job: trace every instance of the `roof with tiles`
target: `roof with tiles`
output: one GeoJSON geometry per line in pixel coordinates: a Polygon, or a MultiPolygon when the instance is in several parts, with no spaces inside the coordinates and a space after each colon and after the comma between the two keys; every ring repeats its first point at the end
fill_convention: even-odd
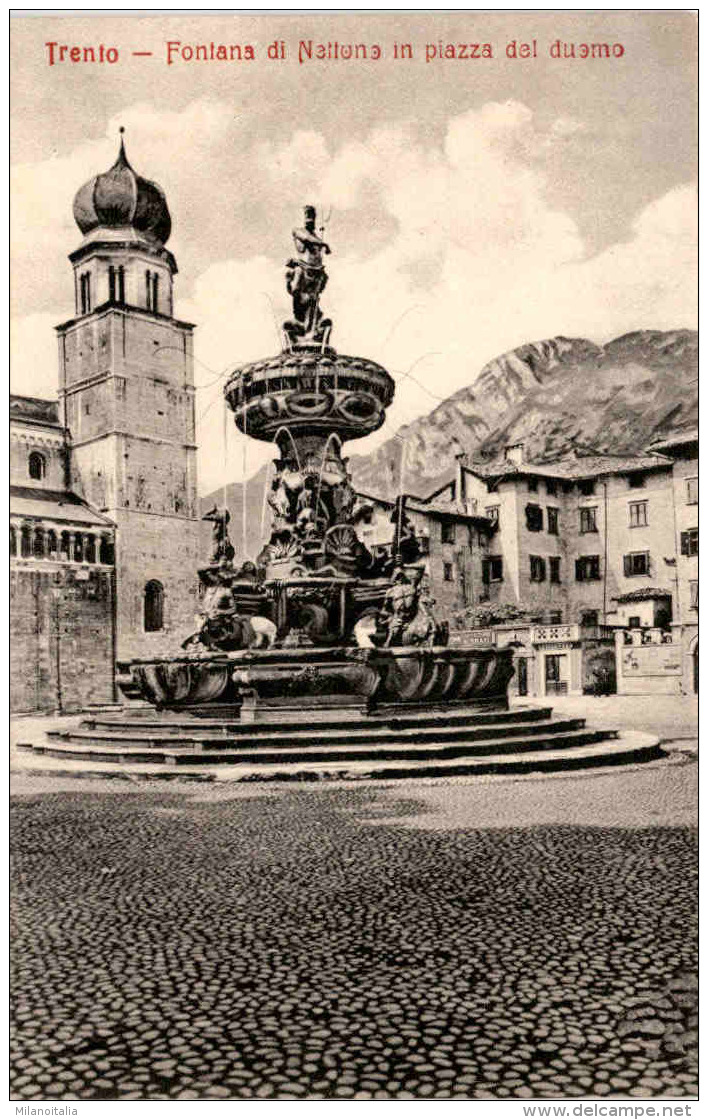
{"type": "Polygon", "coordinates": [[[106,516],[93,509],[77,495],[70,491],[60,491],[12,485],[10,489],[10,515],[35,519],[48,519],[106,528],[113,528],[113,522],[106,516]]]}
{"type": "Polygon", "coordinates": [[[59,407],[57,401],[11,394],[10,399],[10,420],[31,423],[36,423],[57,428],[61,427],[59,419],[59,407]]]}
{"type": "Polygon", "coordinates": [[[635,590],[618,596],[612,596],[613,600],[619,603],[628,603],[667,598],[671,596],[671,591],[649,587],[635,590]]]}
{"type": "Polygon", "coordinates": [[[668,469],[671,464],[664,455],[647,453],[643,455],[607,455],[603,454],[575,455],[554,462],[540,463],[515,463],[507,459],[502,459],[487,463],[473,463],[464,466],[465,471],[486,480],[517,476],[526,477],[530,476],[570,481],[605,475],[619,474],[656,469],[668,469]]]}

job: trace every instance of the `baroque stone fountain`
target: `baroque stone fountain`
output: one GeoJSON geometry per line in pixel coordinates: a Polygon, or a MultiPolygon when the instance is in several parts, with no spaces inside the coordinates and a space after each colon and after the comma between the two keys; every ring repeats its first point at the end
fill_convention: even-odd
{"type": "Polygon", "coordinates": [[[339,354],[330,344],[332,324],[319,305],[328,278],[323,258],[331,249],[317,231],[315,209],[307,206],[302,227],[293,231],[295,254],[286,264],[286,285],[292,300],[292,318],[283,324],[283,348],[278,355],[234,368],[223,391],[238,429],[246,436],[272,443],[277,450],[274,475],[267,498],[273,516],[270,537],[255,560],[235,564],[228,529],[229,511],[214,508],[205,517],[213,523],[213,551],[209,565],[200,571],[202,613],[198,631],[183,643],[184,653],[168,658],[136,659],[122,666],[119,683],[128,696],[139,695],[160,708],[213,712],[215,707],[237,709],[242,720],[256,720],[287,708],[328,709],[439,704],[506,706],[506,689],[513,672],[511,649],[446,647],[446,625],[434,615],[429,583],[420,547],[405,512],[405,498],[397,499],[390,545],[368,549],[357,534],[358,500],[342,449],[345,441],[365,436],[382,426],[396,387],[386,369],[367,358],[339,354]]]}
{"type": "Polygon", "coordinates": [[[287,263],[287,287],[293,303],[293,317],[284,324],[284,347],[279,355],[235,368],[225,387],[226,399],[242,434],[272,443],[278,452],[268,498],[272,514],[271,534],[256,558],[236,563],[227,510],[214,508],[204,516],[212,524],[213,548],[209,562],[199,573],[202,605],[197,629],[172,656],[137,659],[118,665],[118,682],[127,698],[141,704],[77,720],[73,726],[48,729],[18,748],[101,770],[117,767],[132,775],[174,776],[176,765],[193,777],[213,779],[217,769],[230,780],[439,776],[562,769],[650,759],[660,754],[656,736],[586,728],[583,718],[553,718],[550,707],[508,707],[507,687],[513,672],[511,647],[448,648],[445,622],[435,617],[425,565],[401,495],[394,509],[390,544],[368,549],[357,534],[359,504],[341,446],[379,428],[395,392],[388,372],[369,359],[340,355],[330,346],[331,321],[323,315],[319,301],[328,279],[322,259],[330,250],[315,228],[316,212],[308,206],[303,227],[294,231],[295,255],[287,263]]]}

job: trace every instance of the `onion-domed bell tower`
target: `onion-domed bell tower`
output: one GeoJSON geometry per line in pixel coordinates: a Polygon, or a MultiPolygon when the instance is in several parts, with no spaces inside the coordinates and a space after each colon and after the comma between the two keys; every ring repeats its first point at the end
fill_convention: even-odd
{"type": "Polygon", "coordinates": [[[172,223],[162,188],[137,174],[129,163],[122,138],[114,166],[86,182],[74,197],[73,214],[84,240],[69,256],[74,272],[74,317],[58,326],[61,405],[68,434],[71,486],[116,522],[117,655],[123,658],[174,647],[175,638],[191,629],[196,608],[196,576],[200,528],[197,506],[192,325],[173,317],[173,279],[177,272],[175,258],[166,247],[172,223]]]}

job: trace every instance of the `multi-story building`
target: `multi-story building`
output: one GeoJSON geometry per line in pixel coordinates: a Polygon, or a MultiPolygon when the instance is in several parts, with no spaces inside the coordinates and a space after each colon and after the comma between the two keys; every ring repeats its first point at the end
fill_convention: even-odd
{"type": "Polygon", "coordinates": [[[672,590],[675,600],[672,622],[674,640],[680,644],[682,655],[682,679],[686,691],[698,692],[698,433],[694,429],[678,433],[652,444],[650,449],[671,458],[672,464],[673,529],[674,533],[673,552],[674,556],[672,590]]]}
{"type": "MultiPolygon", "coordinates": [[[[169,650],[192,628],[197,600],[197,573],[202,532],[197,510],[192,325],[173,316],[173,279],[178,267],[166,245],[172,225],[163,190],[132,170],[122,143],[114,167],[83,185],[74,199],[74,216],[84,239],[70,255],[74,273],[74,316],[59,326],[59,402],[14,399],[13,488],[11,503],[17,576],[12,603],[13,663],[17,668],[14,710],[55,706],[57,686],[44,680],[59,673],[65,694],[74,648],[89,648],[94,637],[96,607],[71,608],[73,619],[61,660],[37,667],[35,684],[23,685],[20,669],[28,642],[50,631],[44,617],[69,608],[56,594],[49,605],[49,583],[44,578],[28,582],[24,573],[42,563],[37,570],[86,587],[85,604],[96,577],[99,589],[116,586],[101,620],[101,647],[111,651],[84,665],[76,703],[91,697],[98,702],[112,696],[113,660],[169,650]],[[35,522],[44,534],[42,547],[35,522]]],[[[25,664],[40,665],[33,656],[25,664]]]]}
{"type": "MultiPolygon", "coordinates": [[[[421,560],[428,574],[439,614],[443,618],[448,618],[470,606],[484,594],[489,540],[495,529],[487,518],[463,509],[406,494],[404,507],[405,517],[416,535],[422,552],[421,560]]],[[[357,533],[364,544],[373,551],[378,547],[391,547],[396,531],[397,503],[360,493],[357,514],[357,533]]]]}
{"type": "Polygon", "coordinates": [[[115,535],[112,520],[89,505],[67,486],[69,456],[66,431],[60,423],[57,402],[12,396],[10,400],[10,478],[11,710],[19,711],[58,709],[65,710],[113,701],[113,664],[115,657],[115,535]]]}
{"type": "Polygon", "coordinates": [[[497,640],[513,640],[518,647],[516,687],[523,693],[583,692],[611,686],[616,667],[623,690],[690,691],[697,682],[697,605],[696,432],[656,444],[644,455],[622,456],[576,453],[552,463],[526,463],[521,446],[508,447],[502,460],[469,466],[460,455],[455,475],[428,500],[439,506],[471,510],[493,524],[497,532],[478,541],[484,549],[482,593],[467,606],[484,603],[519,607],[530,621],[528,627],[493,628],[497,640]],[[624,675],[612,655],[616,630],[623,630],[622,643],[665,647],[662,653],[639,655],[652,668],[651,681],[632,665],[624,675]],[[688,659],[677,649],[686,647],[688,659]]]}

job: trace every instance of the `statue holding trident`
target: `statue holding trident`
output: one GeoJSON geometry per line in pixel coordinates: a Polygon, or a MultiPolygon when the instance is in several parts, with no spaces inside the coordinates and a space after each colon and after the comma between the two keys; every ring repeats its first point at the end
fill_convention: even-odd
{"type": "Polygon", "coordinates": [[[291,346],[301,342],[327,343],[332,325],[331,320],[323,318],[319,303],[319,298],[327,283],[328,277],[322,261],[323,254],[331,253],[329,245],[315,231],[316,209],[307,205],[304,209],[304,227],[293,230],[293,237],[297,256],[286,262],[286,287],[293,300],[293,320],[286,321],[283,326],[291,346]]]}

